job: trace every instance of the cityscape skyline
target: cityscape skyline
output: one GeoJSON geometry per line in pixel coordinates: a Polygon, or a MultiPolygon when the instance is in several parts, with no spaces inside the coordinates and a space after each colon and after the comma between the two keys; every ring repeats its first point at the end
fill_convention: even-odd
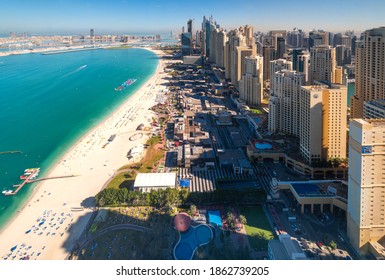
{"type": "Polygon", "coordinates": [[[290,30],[296,28],[308,31],[315,29],[321,29],[333,32],[341,32],[348,29],[357,32],[361,32],[371,27],[383,25],[381,18],[385,11],[385,3],[377,0],[365,1],[343,1],[333,2],[329,0],[323,1],[322,5],[301,0],[296,1],[296,5],[285,6],[285,2],[280,0],[266,2],[258,1],[250,3],[242,0],[238,3],[237,10],[233,8],[234,3],[228,0],[206,2],[199,0],[194,2],[194,8],[188,2],[178,2],[174,0],[167,0],[160,3],[154,0],[146,1],[145,6],[142,2],[122,0],[106,1],[101,0],[93,1],[88,0],[80,2],[72,0],[68,1],[61,0],[32,2],[27,0],[21,0],[2,4],[0,12],[1,23],[0,34],[7,34],[11,32],[44,33],[84,33],[93,27],[98,34],[110,33],[139,32],[145,33],[150,32],[164,33],[172,31],[179,33],[182,27],[181,22],[185,22],[187,17],[193,19],[193,29],[200,29],[201,18],[205,15],[213,15],[215,21],[221,22],[222,27],[229,30],[243,23],[252,25],[256,31],[265,32],[269,30],[280,29],[290,30]],[[164,16],[170,13],[174,16],[164,16]],[[315,13],[322,16],[317,17],[315,13]]]}
{"type": "MultiPolygon", "coordinates": [[[[287,7],[282,0],[267,3],[260,1],[197,1],[190,3],[171,1],[138,3],[130,0],[82,0],[54,0],[50,3],[21,0],[14,4],[4,4],[0,16],[0,34],[7,33],[9,37],[0,39],[1,76],[4,119],[17,121],[0,122],[7,137],[0,138],[0,155],[14,156],[16,162],[0,161],[1,183],[16,189],[3,189],[0,203],[9,203],[8,196],[21,197],[23,185],[43,181],[31,196],[28,207],[23,207],[0,235],[8,243],[0,246],[1,259],[130,259],[219,260],[223,259],[318,260],[385,259],[385,26],[380,21],[385,5],[376,0],[364,4],[355,0],[349,1],[310,3],[300,0],[287,7]],[[93,113],[106,112],[98,125],[82,128],[83,136],[72,143],[51,139],[39,153],[43,136],[49,135],[49,129],[60,128],[60,133],[70,135],[78,120],[71,114],[64,116],[59,113],[90,110],[99,97],[106,98],[93,113]],[[29,155],[22,164],[29,167],[20,176],[20,160],[16,161],[17,154],[29,155]],[[108,114],[109,100],[122,102],[108,114]],[[29,26],[31,30],[17,30],[17,22],[29,26]],[[28,147],[18,143],[29,134],[28,147]],[[140,238],[136,239],[134,225],[140,226],[140,238]],[[56,149],[64,149],[71,147],[62,155],[55,155],[56,149]],[[19,114],[19,107],[26,107],[28,115],[19,114]],[[108,232],[116,229],[125,231],[114,236],[108,232]],[[41,169],[48,177],[36,179],[41,169]],[[5,10],[17,16],[1,17],[5,10]],[[32,36],[47,33],[64,36],[32,36]],[[41,117],[34,121],[35,112],[42,112],[41,117]],[[42,103],[49,96],[53,103],[42,103]],[[85,208],[85,201],[90,198],[92,202],[85,208]],[[44,161],[52,158],[52,167],[44,161]],[[32,30],[49,25],[46,30],[32,30]],[[293,23],[297,20],[303,22],[302,26],[293,23]],[[55,111],[47,114],[46,107],[55,111]],[[21,183],[13,184],[16,177],[21,183]],[[1,31],[11,26],[13,30],[1,31]]],[[[82,120],[99,119],[90,115],[76,117],[82,120]]],[[[65,138],[52,130],[53,137],[65,138]]]]}

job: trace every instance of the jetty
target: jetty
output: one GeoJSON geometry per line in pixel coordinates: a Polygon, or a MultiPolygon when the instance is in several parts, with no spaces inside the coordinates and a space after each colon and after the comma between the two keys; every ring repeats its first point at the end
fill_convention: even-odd
{"type": "Polygon", "coordinates": [[[50,55],[66,53],[73,52],[86,51],[99,49],[99,47],[91,47],[87,48],[83,48],[65,49],[57,50],[40,53],[43,55],[50,55]]]}
{"type": "Polygon", "coordinates": [[[35,179],[38,175],[40,171],[40,168],[30,168],[32,169],[27,169],[24,171],[24,175],[21,175],[20,178],[23,181],[19,184],[14,185],[12,186],[16,189],[12,190],[5,191],[1,192],[6,196],[15,195],[27,184],[28,184],[41,181],[55,179],[69,178],[79,176],[77,175],[69,175],[57,176],[35,179]]]}

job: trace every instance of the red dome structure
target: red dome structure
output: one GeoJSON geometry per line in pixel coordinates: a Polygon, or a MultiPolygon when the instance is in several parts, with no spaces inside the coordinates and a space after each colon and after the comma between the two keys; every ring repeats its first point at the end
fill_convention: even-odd
{"type": "Polygon", "coordinates": [[[178,230],[180,232],[184,232],[188,230],[190,228],[192,220],[190,216],[186,213],[184,212],[180,212],[182,213],[178,213],[174,218],[174,225],[177,231],[178,230]]]}

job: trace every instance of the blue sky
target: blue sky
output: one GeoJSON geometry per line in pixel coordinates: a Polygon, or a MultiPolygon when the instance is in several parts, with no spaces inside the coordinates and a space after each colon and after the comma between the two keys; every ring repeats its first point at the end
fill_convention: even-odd
{"type": "Polygon", "coordinates": [[[180,32],[182,26],[186,24],[188,18],[194,18],[194,29],[200,28],[203,15],[214,17],[221,26],[228,29],[235,28],[241,25],[248,24],[253,25],[256,30],[265,31],[275,29],[283,29],[290,30],[295,27],[300,28],[306,31],[316,28],[335,32],[350,29],[361,31],[371,28],[385,25],[385,0],[325,0],[321,1],[287,0],[183,0],[176,1],[172,0],[32,0],[0,0],[0,33],[18,32],[39,33],[88,33],[90,28],[94,28],[96,34],[107,33],[166,33],[171,31],[180,32]]]}

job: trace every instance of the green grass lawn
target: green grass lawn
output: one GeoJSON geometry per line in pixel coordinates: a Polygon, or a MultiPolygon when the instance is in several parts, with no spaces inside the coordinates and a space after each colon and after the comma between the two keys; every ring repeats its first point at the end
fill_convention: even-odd
{"type": "Polygon", "coordinates": [[[127,188],[130,190],[131,190],[134,183],[134,181],[127,172],[124,172],[117,175],[111,180],[107,186],[107,188],[115,188],[113,189],[127,188]]]}
{"type": "Polygon", "coordinates": [[[240,213],[246,217],[247,221],[247,225],[245,225],[245,229],[249,239],[250,246],[258,251],[266,251],[267,249],[268,240],[273,239],[274,237],[272,230],[263,210],[261,206],[255,206],[251,207],[244,207],[240,208],[240,213]],[[262,239],[257,236],[262,233],[266,238],[262,239]]]}

